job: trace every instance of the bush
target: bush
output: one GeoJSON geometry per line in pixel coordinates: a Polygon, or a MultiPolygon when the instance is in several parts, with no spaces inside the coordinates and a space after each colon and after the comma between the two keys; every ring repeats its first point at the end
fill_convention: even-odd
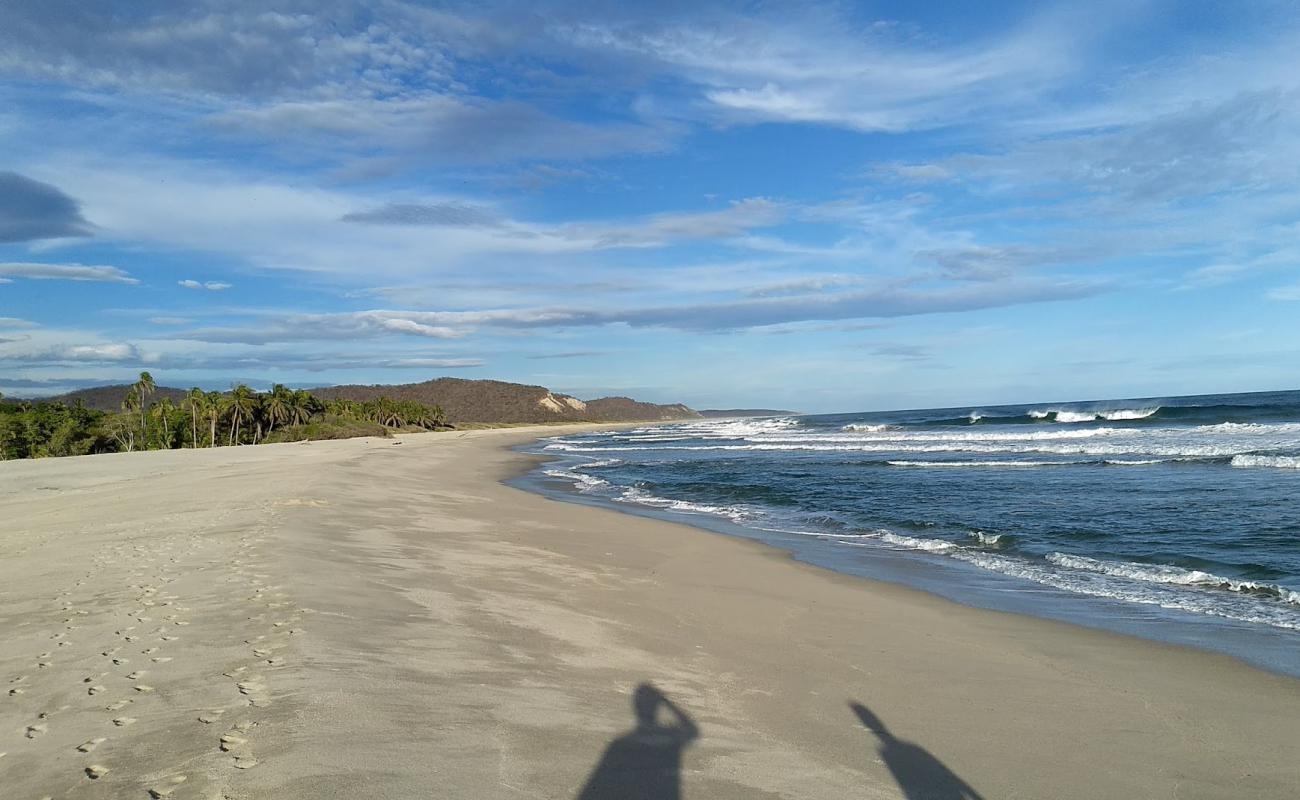
{"type": "Polygon", "coordinates": [[[263,440],[266,443],[306,441],[311,440],[332,440],[372,436],[379,437],[391,437],[390,431],[380,424],[366,420],[330,415],[326,415],[321,418],[304,424],[278,428],[263,440]]]}

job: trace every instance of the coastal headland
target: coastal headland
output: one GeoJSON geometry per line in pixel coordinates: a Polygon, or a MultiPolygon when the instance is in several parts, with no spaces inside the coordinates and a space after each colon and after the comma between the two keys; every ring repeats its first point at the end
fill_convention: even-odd
{"type": "Polygon", "coordinates": [[[241,447],[140,452],[0,463],[0,794],[7,798],[351,798],[355,797],[612,798],[1291,798],[1300,784],[1300,681],[1254,669],[1232,658],[1041,620],[964,607],[906,588],[839,575],[796,562],[774,549],[676,524],[550,500],[501,484],[534,462],[510,448],[557,430],[547,426],[241,447]]]}

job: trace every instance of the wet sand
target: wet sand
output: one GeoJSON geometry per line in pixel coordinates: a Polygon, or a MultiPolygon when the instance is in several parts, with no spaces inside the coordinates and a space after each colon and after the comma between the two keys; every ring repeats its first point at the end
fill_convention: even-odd
{"type": "Polygon", "coordinates": [[[0,797],[329,798],[333,797],[612,798],[1292,798],[1300,785],[1300,681],[1256,670],[1230,658],[1034,619],[962,607],[906,588],[847,577],[800,564],[767,547],[669,523],[548,500],[500,484],[530,462],[508,448],[555,428],[413,435],[394,442],[371,439],[0,463],[0,797]]]}

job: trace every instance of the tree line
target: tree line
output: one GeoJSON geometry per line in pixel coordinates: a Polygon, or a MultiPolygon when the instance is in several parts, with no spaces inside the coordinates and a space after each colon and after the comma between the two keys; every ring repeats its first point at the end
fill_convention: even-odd
{"type": "Polygon", "coordinates": [[[129,387],[118,412],[100,411],[76,404],[23,401],[0,402],[0,460],[158,449],[195,448],[387,434],[393,430],[433,430],[450,427],[441,408],[412,401],[381,397],[363,402],[341,399],[322,400],[307,391],[276,384],[267,392],[258,392],[241,383],[225,393],[192,388],[178,403],[168,397],[152,400],[157,388],[151,373],[145,372],[129,387]]]}

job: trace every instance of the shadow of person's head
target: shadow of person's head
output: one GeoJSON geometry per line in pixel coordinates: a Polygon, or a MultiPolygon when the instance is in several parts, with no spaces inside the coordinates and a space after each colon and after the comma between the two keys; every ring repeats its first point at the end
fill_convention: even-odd
{"type": "Polygon", "coordinates": [[[664,697],[659,690],[649,683],[642,683],[635,690],[632,701],[634,713],[638,724],[644,726],[651,726],[656,724],[657,711],[664,697]]]}
{"type": "Polygon", "coordinates": [[[884,723],[874,714],[862,704],[855,702],[851,702],[850,706],[861,722],[867,729],[880,736],[889,736],[890,734],[884,723]]]}

